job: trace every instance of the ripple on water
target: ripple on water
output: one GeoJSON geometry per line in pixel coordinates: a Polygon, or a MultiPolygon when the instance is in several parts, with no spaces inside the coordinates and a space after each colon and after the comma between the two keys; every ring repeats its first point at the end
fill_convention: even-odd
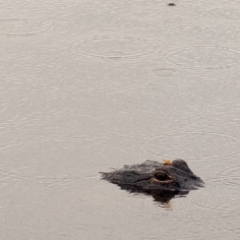
{"type": "Polygon", "coordinates": [[[195,47],[175,49],[164,53],[165,59],[166,62],[179,67],[192,68],[227,68],[232,67],[239,66],[240,62],[240,53],[236,50],[228,48],[221,47],[207,46],[195,46],[195,47]]]}
{"type": "Polygon", "coordinates": [[[157,46],[152,42],[146,39],[128,36],[109,36],[95,36],[87,38],[81,39],[73,44],[73,48],[75,53],[80,56],[89,57],[97,59],[103,59],[111,61],[117,61],[130,60],[142,57],[153,53],[157,51],[157,46]]]}
{"type": "Polygon", "coordinates": [[[208,219],[230,218],[235,216],[239,216],[239,209],[240,211],[238,195],[235,190],[226,188],[221,182],[217,181],[207,180],[203,179],[205,180],[205,188],[199,189],[196,191],[191,191],[187,197],[187,198],[180,202],[181,207],[182,208],[178,210],[178,214],[175,218],[184,220],[188,221],[197,220],[208,219]]]}
{"type": "Polygon", "coordinates": [[[1,34],[12,35],[34,35],[43,32],[47,31],[52,27],[52,23],[49,21],[44,21],[33,19],[19,19],[15,18],[17,19],[1,19],[0,22],[0,32],[1,34]]]}
{"type": "Polygon", "coordinates": [[[171,77],[177,73],[178,72],[174,69],[166,68],[158,68],[160,69],[156,69],[152,70],[152,74],[159,77],[171,77]]]}
{"type": "Polygon", "coordinates": [[[240,144],[239,140],[231,136],[223,134],[211,132],[171,132],[169,133],[164,133],[161,135],[152,138],[148,141],[149,149],[152,154],[157,156],[164,153],[159,152],[162,151],[167,152],[168,148],[172,150],[171,151],[172,156],[167,156],[175,158],[177,156],[181,157],[185,156],[189,156],[189,159],[193,157],[198,160],[205,159],[222,159],[228,157],[234,160],[233,156],[240,156],[240,144]]]}
{"type": "Polygon", "coordinates": [[[230,8],[227,6],[224,6],[220,7],[212,8],[208,10],[207,10],[205,14],[203,15],[206,17],[213,18],[224,19],[228,19],[235,20],[240,19],[240,11],[239,6],[236,6],[236,8],[230,8]]]}
{"type": "Polygon", "coordinates": [[[194,199],[195,205],[200,208],[204,210],[208,216],[208,218],[214,218],[225,217],[225,218],[234,216],[238,216],[239,214],[240,207],[239,206],[239,201],[237,192],[233,189],[229,188],[222,184],[222,181],[218,181],[220,180],[220,178],[217,178],[206,181],[206,186],[207,188],[205,192],[201,197],[197,198],[194,199]]]}
{"type": "Polygon", "coordinates": [[[226,169],[228,170],[222,171],[221,177],[217,180],[221,181],[222,184],[227,186],[228,188],[232,188],[236,190],[240,190],[240,166],[238,165],[233,167],[226,169]]]}

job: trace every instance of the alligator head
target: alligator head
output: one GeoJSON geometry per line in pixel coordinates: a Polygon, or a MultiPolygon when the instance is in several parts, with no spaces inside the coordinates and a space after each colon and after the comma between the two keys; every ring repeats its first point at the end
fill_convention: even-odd
{"type": "Polygon", "coordinates": [[[123,189],[128,190],[132,192],[142,192],[150,194],[154,196],[160,196],[160,199],[164,198],[165,199],[168,195],[170,199],[177,194],[187,194],[191,190],[193,190],[203,186],[204,182],[192,172],[185,161],[181,159],[177,159],[172,161],[166,159],[165,163],[161,163],[154,161],[148,160],[141,164],[130,165],[126,165],[121,169],[117,170],[107,173],[102,173],[102,178],[107,180],[112,183],[119,185],[123,189]]]}

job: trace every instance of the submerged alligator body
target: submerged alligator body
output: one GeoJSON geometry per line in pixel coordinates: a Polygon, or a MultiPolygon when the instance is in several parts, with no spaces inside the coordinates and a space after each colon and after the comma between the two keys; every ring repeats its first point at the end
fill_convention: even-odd
{"type": "Polygon", "coordinates": [[[102,178],[112,183],[119,185],[123,189],[133,192],[141,192],[153,195],[156,201],[166,202],[176,195],[186,195],[191,190],[197,189],[205,184],[204,183],[201,178],[195,175],[190,169],[185,161],[181,159],[177,159],[172,161],[166,159],[164,163],[160,163],[156,161],[147,160],[141,164],[130,165],[126,165],[121,169],[117,170],[107,173],[102,173],[102,178]]]}

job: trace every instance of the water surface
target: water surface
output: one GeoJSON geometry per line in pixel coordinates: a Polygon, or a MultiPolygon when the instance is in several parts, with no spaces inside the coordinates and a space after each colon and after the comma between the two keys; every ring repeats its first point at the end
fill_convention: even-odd
{"type": "Polygon", "coordinates": [[[240,6],[237,1],[199,1],[195,3],[186,0],[174,2],[177,6],[168,6],[169,1],[74,1],[13,1],[0,1],[1,10],[0,29],[1,74],[0,95],[0,160],[0,187],[1,239],[130,239],[233,239],[240,239],[240,208],[239,204],[240,190],[240,127],[240,77],[239,18],[240,6]],[[159,160],[181,158],[186,160],[193,172],[205,181],[206,187],[190,193],[184,197],[176,197],[166,204],[157,203],[151,196],[129,193],[100,179],[99,171],[108,171],[112,168],[120,168],[125,164],[141,163],[147,159],[159,160]]]}

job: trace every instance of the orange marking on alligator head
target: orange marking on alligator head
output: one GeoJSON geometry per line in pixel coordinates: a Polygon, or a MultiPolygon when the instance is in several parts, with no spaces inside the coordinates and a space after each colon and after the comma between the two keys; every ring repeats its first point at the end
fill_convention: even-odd
{"type": "Polygon", "coordinates": [[[171,160],[167,160],[169,159],[165,160],[164,161],[164,165],[172,165],[172,164],[171,160]]]}

